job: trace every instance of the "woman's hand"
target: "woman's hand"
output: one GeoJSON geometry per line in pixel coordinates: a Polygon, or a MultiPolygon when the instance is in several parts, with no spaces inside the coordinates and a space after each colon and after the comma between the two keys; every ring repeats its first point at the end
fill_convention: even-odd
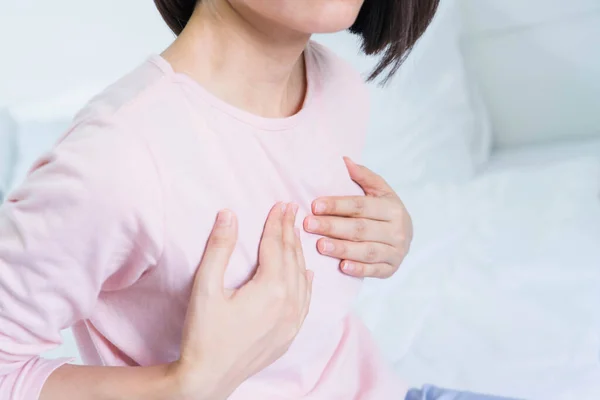
{"type": "Polygon", "coordinates": [[[265,225],[259,252],[259,265],[255,275],[245,286],[233,291],[224,289],[224,274],[237,240],[237,220],[231,211],[223,211],[219,214],[195,279],[186,319],[180,360],[172,366],[185,399],[225,399],[246,379],[273,363],[285,353],[296,336],[309,310],[313,273],[306,270],[304,258],[298,233],[294,226],[297,209],[295,205],[278,204],[271,210],[265,225]]]}
{"type": "Polygon", "coordinates": [[[401,200],[384,179],[367,168],[356,164],[349,159],[345,158],[347,168],[352,179],[363,188],[366,196],[325,197],[315,200],[312,205],[313,216],[307,217],[304,222],[305,231],[326,236],[318,241],[318,251],[322,254],[341,259],[341,270],[346,274],[358,277],[388,278],[396,272],[408,252],[412,238],[413,230],[411,219],[401,200]]]}

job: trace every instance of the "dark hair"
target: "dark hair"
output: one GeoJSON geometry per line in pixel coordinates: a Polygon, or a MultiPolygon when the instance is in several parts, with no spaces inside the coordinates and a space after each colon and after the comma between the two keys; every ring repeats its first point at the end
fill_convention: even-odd
{"type": "MultiPolygon", "coordinates": [[[[369,80],[373,80],[387,70],[387,74],[383,80],[384,83],[396,72],[410,51],[429,25],[437,9],[440,0],[365,0],[356,21],[350,29],[352,33],[359,35],[362,39],[362,51],[368,55],[382,55],[381,60],[369,76],[369,80]]],[[[180,34],[191,17],[196,5],[199,0],[154,0],[158,10],[169,27],[176,35],[180,34]]]]}

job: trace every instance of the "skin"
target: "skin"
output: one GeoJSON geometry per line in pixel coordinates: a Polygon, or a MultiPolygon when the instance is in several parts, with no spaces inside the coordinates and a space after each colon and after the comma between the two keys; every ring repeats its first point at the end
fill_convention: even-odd
{"type": "Polygon", "coordinates": [[[356,164],[352,160],[345,158],[346,165],[350,176],[365,192],[365,196],[327,197],[316,199],[312,204],[313,216],[305,217],[304,226],[306,231],[324,236],[318,243],[317,248],[321,254],[341,259],[340,265],[342,272],[355,277],[389,278],[396,272],[409,250],[413,233],[412,220],[399,197],[384,179],[367,168],[356,164]]]}
{"type": "MultiPolygon", "coordinates": [[[[260,246],[259,265],[255,277],[237,291],[223,291],[223,275],[237,239],[237,220],[231,212],[223,211],[219,215],[195,279],[185,326],[180,359],[172,364],[148,367],[97,367],[66,365],[59,368],[52,374],[42,389],[40,400],[134,400],[139,399],[214,400],[225,399],[246,379],[271,364],[284,354],[297,334],[309,309],[313,273],[306,270],[301,245],[294,231],[296,205],[274,205],[266,222],[260,246]]],[[[302,105],[306,89],[303,51],[312,33],[336,32],[351,27],[364,0],[202,0],[184,31],[163,54],[177,72],[187,74],[213,93],[232,105],[260,116],[276,118],[294,115],[302,105]]],[[[346,160],[350,177],[364,189],[365,196],[316,199],[313,205],[314,216],[308,217],[303,223],[306,230],[323,235],[318,247],[321,253],[342,259],[342,272],[355,276],[389,277],[396,271],[408,249],[412,233],[410,219],[399,198],[383,179],[366,168],[346,160]]]]}

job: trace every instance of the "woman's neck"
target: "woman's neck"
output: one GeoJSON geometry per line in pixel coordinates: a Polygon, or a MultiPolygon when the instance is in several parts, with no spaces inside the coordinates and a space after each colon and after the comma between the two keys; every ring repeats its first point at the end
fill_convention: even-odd
{"type": "Polygon", "coordinates": [[[270,26],[267,21],[251,21],[249,17],[245,18],[225,1],[204,4],[202,1],[184,30],[172,45],[163,53],[164,58],[171,63],[175,71],[187,74],[216,96],[237,107],[261,116],[274,118],[294,115],[301,107],[306,93],[306,80],[305,65],[302,54],[310,36],[291,32],[276,28],[262,29],[270,26]]]}

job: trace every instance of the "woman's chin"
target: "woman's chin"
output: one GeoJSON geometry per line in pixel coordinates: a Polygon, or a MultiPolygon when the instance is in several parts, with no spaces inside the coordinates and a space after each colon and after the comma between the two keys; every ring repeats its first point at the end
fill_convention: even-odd
{"type": "Polygon", "coordinates": [[[305,34],[322,33],[330,33],[342,31],[352,26],[358,15],[363,4],[364,0],[279,0],[275,1],[253,0],[229,0],[241,14],[251,13],[256,20],[270,21],[281,27],[305,34]]]}
{"type": "Polygon", "coordinates": [[[307,33],[332,33],[342,31],[351,27],[354,23],[360,11],[360,6],[363,2],[332,1],[332,5],[323,7],[318,12],[316,11],[302,23],[303,26],[301,30],[307,33]]]}

